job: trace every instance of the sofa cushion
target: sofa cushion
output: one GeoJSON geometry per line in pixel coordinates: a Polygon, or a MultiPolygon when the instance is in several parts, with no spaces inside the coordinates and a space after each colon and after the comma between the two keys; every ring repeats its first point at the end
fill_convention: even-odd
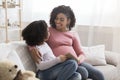
{"type": "Polygon", "coordinates": [[[25,70],[24,69],[23,65],[19,57],[16,52],[17,51],[15,51],[11,49],[11,45],[8,43],[0,43],[0,60],[2,60],[7,59],[12,61],[16,63],[19,67],[19,69],[25,70]]]}
{"type": "Polygon", "coordinates": [[[24,67],[16,51],[15,50],[11,50],[9,54],[8,54],[6,58],[9,60],[10,60],[17,64],[19,69],[24,70],[24,67]]]}
{"type": "Polygon", "coordinates": [[[33,60],[30,55],[29,51],[25,42],[23,41],[16,41],[9,43],[11,44],[11,48],[15,50],[18,54],[21,60],[23,65],[26,70],[36,71],[36,66],[33,60]]]}
{"type": "Polygon", "coordinates": [[[105,54],[104,55],[105,47],[104,45],[95,45],[97,46],[85,47],[81,47],[83,48],[83,52],[84,52],[86,57],[85,62],[89,63],[93,65],[106,65],[105,54]]]}
{"type": "Polygon", "coordinates": [[[7,56],[11,50],[10,45],[5,43],[0,43],[0,59],[7,57],[7,56]]]}
{"type": "Polygon", "coordinates": [[[116,67],[113,65],[108,64],[104,66],[94,66],[95,68],[102,72],[105,78],[105,80],[120,80],[118,79],[119,77],[118,71],[117,67],[116,67]]]}
{"type": "Polygon", "coordinates": [[[118,60],[120,56],[120,54],[114,52],[106,51],[105,50],[105,55],[106,61],[107,63],[112,65],[117,66],[119,62],[119,60],[118,60]]]}

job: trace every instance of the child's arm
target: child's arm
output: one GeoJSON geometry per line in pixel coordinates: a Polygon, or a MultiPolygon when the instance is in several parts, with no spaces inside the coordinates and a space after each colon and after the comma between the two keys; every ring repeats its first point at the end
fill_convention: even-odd
{"type": "Polygon", "coordinates": [[[59,63],[61,63],[61,61],[60,57],[57,57],[53,59],[40,61],[40,63],[38,64],[36,64],[38,69],[43,70],[49,69],[50,68],[58,64],[59,63]]]}
{"type": "Polygon", "coordinates": [[[60,56],[52,58],[53,59],[48,59],[44,60],[46,59],[40,61],[38,65],[38,63],[36,64],[38,69],[43,70],[49,69],[49,68],[54,66],[58,64],[59,63],[63,62],[67,59],[65,55],[60,55],[60,56]]]}
{"type": "MultiPolygon", "coordinates": [[[[64,62],[67,59],[65,55],[60,55],[60,56],[56,57],[53,54],[51,54],[52,55],[54,56],[54,58],[48,59],[47,60],[42,60],[42,56],[44,56],[44,55],[40,55],[41,54],[35,46],[34,47],[29,47],[29,50],[30,50],[31,55],[33,58],[34,61],[37,63],[36,65],[37,65],[37,68],[41,70],[44,70],[49,68],[59,63],[64,62]]],[[[50,53],[49,54],[50,54],[50,53]]]]}

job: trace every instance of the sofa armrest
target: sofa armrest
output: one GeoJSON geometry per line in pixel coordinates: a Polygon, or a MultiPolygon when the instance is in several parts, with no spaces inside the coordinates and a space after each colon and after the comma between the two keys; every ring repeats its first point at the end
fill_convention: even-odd
{"type": "Polygon", "coordinates": [[[109,51],[105,51],[105,55],[106,61],[108,64],[112,64],[112,65],[116,66],[120,65],[120,58],[119,60],[120,54],[118,53],[109,51]]]}

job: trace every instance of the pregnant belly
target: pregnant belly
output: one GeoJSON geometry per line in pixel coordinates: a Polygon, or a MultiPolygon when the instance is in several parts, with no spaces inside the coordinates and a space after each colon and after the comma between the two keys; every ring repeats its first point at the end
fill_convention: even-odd
{"type": "Polygon", "coordinates": [[[53,52],[55,56],[64,55],[68,53],[70,53],[74,55],[76,58],[77,56],[73,48],[69,46],[59,46],[61,47],[57,47],[53,49],[53,52]]]}

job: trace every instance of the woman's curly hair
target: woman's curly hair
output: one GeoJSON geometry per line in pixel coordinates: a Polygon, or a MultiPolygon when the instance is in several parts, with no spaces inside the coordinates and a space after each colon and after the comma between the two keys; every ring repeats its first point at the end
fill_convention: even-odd
{"type": "Polygon", "coordinates": [[[29,46],[33,46],[37,45],[42,44],[47,37],[48,36],[48,32],[47,27],[48,29],[47,23],[43,20],[38,20],[40,21],[35,21],[31,23],[27,26],[26,26],[22,32],[23,41],[24,39],[29,46]]]}
{"type": "Polygon", "coordinates": [[[64,13],[62,14],[66,15],[67,19],[70,19],[70,23],[68,27],[69,27],[69,29],[70,31],[72,27],[73,28],[75,24],[76,20],[75,16],[72,9],[68,6],[62,5],[59,6],[54,8],[51,13],[50,16],[50,23],[51,27],[56,28],[55,21],[54,21],[59,13],[64,13]]]}

